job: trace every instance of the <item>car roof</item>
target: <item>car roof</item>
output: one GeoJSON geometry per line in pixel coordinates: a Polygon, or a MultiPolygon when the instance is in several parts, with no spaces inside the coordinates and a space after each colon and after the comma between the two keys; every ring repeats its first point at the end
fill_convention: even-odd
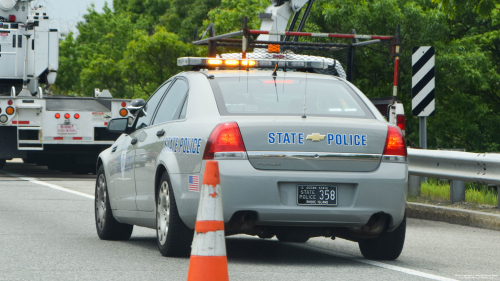
{"type": "MultiPolygon", "coordinates": [[[[271,76],[272,70],[216,70],[211,70],[205,71],[188,71],[180,73],[179,75],[201,75],[207,76],[208,75],[212,75],[217,78],[238,77],[244,76],[254,77],[271,76]]],[[[291,71],[283,72],[282,69],[277,71],[278,77],[283,77],[285,76],[291,78],[306,78],[317,79],[340,80],[344,80],[331,75],[320,74],[314,73],[310,73],[295,71],[291,71]]]]}

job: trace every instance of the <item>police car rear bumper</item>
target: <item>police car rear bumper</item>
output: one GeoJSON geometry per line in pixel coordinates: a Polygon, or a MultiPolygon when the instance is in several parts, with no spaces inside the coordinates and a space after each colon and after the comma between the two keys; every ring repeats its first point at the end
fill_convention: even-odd
{"type": "MultiPolygon", "coordinates": [[[[224,219],[227,223],[237,211],[254,211],[257,215],[256,225],[293,226],[319,226],[342,227],[357,227],[365,225],[373,214],[381,212],[391,215],[392,220],[389,226],[398,225],[404,216],[407,191],[407,163],[386,163],[382,162],[376,171],[369,172],[329,172],[257,170],[246,160],[219,160],[219,166],[221,181],[224,219]],[[338,186],[338,197],[337,206],[319,206],[297,205],[297,188],[298,184],[323,185],[338,186]]],[[[193,228],[196,216],[196,208],[191,210],[182,208],[181,216],[186,224],[193,228]]],[[[189,192],[179,199],[192,206],[196,204],[197,198],[193,198],[193,193],[189,192]]]]}

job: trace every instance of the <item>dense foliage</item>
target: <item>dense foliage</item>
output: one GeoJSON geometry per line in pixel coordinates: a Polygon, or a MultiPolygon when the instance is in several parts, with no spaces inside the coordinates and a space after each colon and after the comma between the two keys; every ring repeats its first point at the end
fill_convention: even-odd
{"type": "MultiPolygon", "coordinates": [[[[407,121],[407,140],[418,145],[418,118],[411,116],[411,47],[416,46],[434,46],[436,50],[436,115],[428,118],[428,147],[433,148],[464,148],[468,151],[498,151],[500,147],[500,86],[500,4],[497,0],[316,0],[305,27],[307,31],[347,33],[354,29],[359,34],[394,34],[397,24],[401,24],[402,30],[401,65],[399,97],[405,105],[407,121]]],[[[204,53],[206,49],[194,48],[190,43],[195,36],[194,29],[199,28],[198,37],[208,23],[213,22],[219,34],[241,29],[241,19],[247,15],[251,28],[259,28],[260,22],[257,16],[272,2],[261,0],[113,0],[113,10],[105,6],[103,13],[97,13],[92,5],[78,26],[78,35],[68,34],[60,47],[60,66],[56,91],[66,94],[92,95],[94,88],[109,88],[115,97],[133,98],[138,97],[147,98],[162,82],[183,69],[176,66],[176,57],[204,53]]],[[[391,96],[392,92],[393,62],[386,47],[374,45],[357,49],[355,59],[355,84],[369,97],[391,96]]]]}

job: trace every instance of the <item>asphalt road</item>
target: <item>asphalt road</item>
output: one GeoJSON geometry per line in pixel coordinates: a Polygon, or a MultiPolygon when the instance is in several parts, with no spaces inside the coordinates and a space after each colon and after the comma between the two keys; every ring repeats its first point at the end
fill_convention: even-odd
{"type": "MultiPolygon", "coordinates": [[[[93,200],[95,175],[78,175],[50,171],[45,168],[24,164],[16,159],[7,163],[0,175],[0,280],[186,280],[189,263],[189,258],[166,258],[161,256],[157,249],[154,230],[136,227],[130,240],[118,242],[102,241],[97,236],[94,223],[93,200]]],[[[363,259],[356,243],[340,239],[314,238],[303,244],[281,243],[274,239],[267,240],[241,235],[226,238],[229,274],[231,280],[444,280],[500,280],[500,232],[424,220],[408,219],[406,242],[402,254],[396,261],[378,262],[363,259]]]]}

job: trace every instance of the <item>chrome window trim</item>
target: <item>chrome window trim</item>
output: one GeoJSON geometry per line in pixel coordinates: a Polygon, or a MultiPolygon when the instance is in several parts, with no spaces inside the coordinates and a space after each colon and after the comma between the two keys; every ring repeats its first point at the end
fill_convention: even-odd
{"type": "Polygon", "coordinates": [[[284,158],[302,160],[311,160],[315,159],[320,160],[326,160],[330,161],[335,160],[366,161],[380,161],[382,157],[382,154],[351,153],[336,153],[314,152],[302,152],[264,151],[248,151],[247,154],[249,160],[256,159],[282,159],[284,158]]]}

